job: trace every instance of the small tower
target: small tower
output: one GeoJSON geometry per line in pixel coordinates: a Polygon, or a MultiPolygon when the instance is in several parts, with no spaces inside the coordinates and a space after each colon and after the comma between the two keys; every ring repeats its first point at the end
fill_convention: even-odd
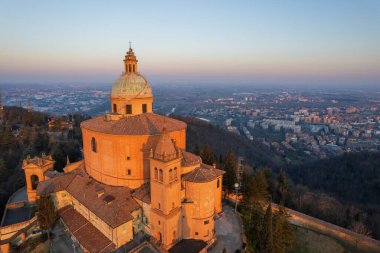
{"type": "Polygon", "coordinates": [[[134,52],[131,46],[131,42],[130,41],[129,50],[126,55],[124,61],[125,68],[125,72],[126,74],[131,73],[138,73],[137,68],[137,64],[138,60],[137,60],[134,52]]]}
{"type": "Polygon", "coordinates": [[[178,224],[181,212],[181,180],[180,176],[181,162],[181,157],[179,151],[170,137],[169,133],[164,128],[159,139],[154,152],[151,149],[150,166],[151,207],[151,224],[152,234],[157,240],[161,242],[164,248],[167,249],[174,245],[181,237],[182,233],[181,228],[178,224]]]}
{"type": "Polygon", "coordinates": [[[53,169],[54,161],[51,156],[48,156],[42,153],[42,157],[38,157],[30,158],[30,156],[23,160],[22,168],[24,169],[25,176],[27,188],[28,202],[36,202],[36,190],[39,182],[46,180],[44,173],[49,170],[53,169]]]}

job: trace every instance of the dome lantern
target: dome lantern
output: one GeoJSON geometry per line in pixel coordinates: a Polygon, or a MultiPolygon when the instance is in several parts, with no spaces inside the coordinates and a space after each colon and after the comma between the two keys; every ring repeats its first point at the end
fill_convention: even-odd
{"type": "Polygon", "coordinates": [[[131,46],[131,42],[129,42],[129,50],[126,54],[124,61],[125,68],[125,72],[126,74],[131,73],[137,73],[137,64],[138,60],[137,60],[134,52],[131,46]]]}

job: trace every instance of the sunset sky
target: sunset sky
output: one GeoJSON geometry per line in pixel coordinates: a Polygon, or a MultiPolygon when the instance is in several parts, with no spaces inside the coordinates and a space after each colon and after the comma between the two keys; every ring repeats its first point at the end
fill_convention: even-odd
{"type": "Polygon", "coordinates": [[[4,1],[0,1],[0,83],[112,83],[123,70],[122,61],[130,40],[139,60],[139,70],[154,84],[175,82],[182,83],[258,84],[335,85],[380,85],[380,0],[338,0],[223,1],[41,1],[4,1]]]}

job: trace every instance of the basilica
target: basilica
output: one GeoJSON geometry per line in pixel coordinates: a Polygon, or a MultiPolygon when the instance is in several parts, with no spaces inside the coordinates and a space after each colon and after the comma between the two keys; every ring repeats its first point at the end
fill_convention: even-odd
{"type": "MultiPolygon", "coordinates": [[[[48,156],[24,159],[23,167],[26,175],[28,201],[33,202],[41,196],[52,196],[61,221],[74,241],[78,243],[84,252],[110,252],[129,245],[142,235],[146,236],[151,248],[159,252],[180,252],[183,247],[187,248],[187,252],[205,252],[215,241],[214,219],[222,210],[222,177],[224,172],[215,167],[203,164],[200,157],[186,151],[186,124],[178,120],[153,113],[153,94],[149,83],[138,71],[138,62],[133,49],[129,48],[124,60],[124,72],[113,84],[110,99],[111,105],[110,112],[81,123],[83,139],[83,160],[75,163],[68,162],[62,174],[52,169],[54,161],[48,156]]],[[[139,243],[135,243],[135,251],[129,248],[129,252],[138,252],[139,243]]]]}

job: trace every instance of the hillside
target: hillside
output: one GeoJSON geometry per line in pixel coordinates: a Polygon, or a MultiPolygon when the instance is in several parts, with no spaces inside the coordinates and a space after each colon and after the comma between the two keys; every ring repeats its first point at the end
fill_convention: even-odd
{"type": "Polygon", "coordinates": [[[288,172],[295,183],[307,185],[310,189],[325,191],[331,193],[344,200],[364,204],[380,204],[380,152],[361,152],[359,153],[347,153],[341,156],[321,160],[313,162],[305,163],[299,166],[289,169],[288,172]]]}
{"type": "Polygon", "coordinates": [[[276,170],[281,167],[285,168],[291,180],[291,185],[288,193],[287,206],[301,212],[321,219],[343,227],[352,229],[360,233],[371,232],[371,236],[380,239],[380,153],[348,153],[341,156],[328,159],[310,161],[297,166],[286,165],[284,159],[276,154],[275,151],[264,145],[255,141],[251,142],[237,135],[203,121],[194,118],[192,117],[175,117],[188,123],[187,134],[187,149],[192,150],[196,144],[200,147],[208,144],[217,155],[224,155],[230,149],[243,156],[247,162],[255,167],[269,167],[276,170]]]}
{"type": "MultiPolygon", "coordinates": [[[[364,228],[358,229],[362,232],[367,232],[367,227],[373,238],[380,238],[380,152],[361,152],[359,153],[347,153],[341,156],[331,158],[303,164],[287,170],[295,184],[308,187],[310,191],[307,195],[309,199],[304,198],[301,205],[297,204],[296,197],[292,199],[291,207],[344,227],[349,227],[356,224],[365,224],[364,228]]],[[[298,196],[303,188],[297,186],[298,196]]]]}
{"type": "Polygon", "coordinates": [[[191,151],[197,145],[201,147],[207,144],[210,146],[217,156],[221,155],[225,155],[228,151],[230,149],[234,150],[238,155],[244,156],[247,162],[255,167],[264,167],[279,168],[285,165],[284,159],[276,154],[273,150],[259,142],[255,141],[250,141],[233,133],[227,131],[217,126],[212,125],[204,121],[191,117],[184,117],[176,116],[174,117],[187,123],[187,149],[191,151]]]}

